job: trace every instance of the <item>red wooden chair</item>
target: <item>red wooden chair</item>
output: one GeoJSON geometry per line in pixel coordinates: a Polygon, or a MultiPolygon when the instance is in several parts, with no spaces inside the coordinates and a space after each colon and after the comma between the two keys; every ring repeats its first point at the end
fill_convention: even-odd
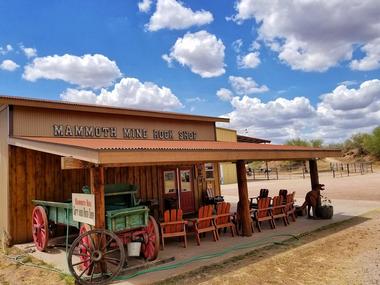
{"type": "Polygon", "coordinates": [[[214,222],[217,232],[219,238],[219,229],[225,229],[230,228],[232,236],[234,237],[236,232],[236,228],[234,223],[233,223],[231,218],[230,207],[231,207],[230,203],[224,202],[222,202],[218,204],[217,205],[216,215],[214,217],[214,222]]]}
{"type": "Polygon", "coordinates": [[[259,232],[261,232],[261,222],[264,221],[269,221],[271,228],[273,229],[275,228],[275,224],[273,218],[270,205],[271,197],[266,197],[268,198],[262,198],[258,199],[257,207],[258,208],[252,212],[254,213],[253,220],[257,222],[256,223],[259,232]]]}
{"type": "Polygon", "coordinates": [[[286,206],[285,210],[287,218],[290,216],[291,216],[294,223],[296,220],[295,209],[294,205],[295,199],[294,201],[295,192],[291,192],[293,193],[287,195],[286,198],[286,206]]]}
{"type": "Polygon", "coordinates": [[[284,204],[284,200],[283,196],[274,196],[272,200],[272,216],[274,221],[273,221],[275,224],[275,220],[281,218],[282,218],[285,226],[287,226],[289,223],[287,219],[286,210],[285,212],[286,204],[284,204]]]}
{"type": "Polygon", "coordinates": [[[182,217],[182,213],[183,215],[182,209],[172,209],[170,210],[166,210],[164,213],[164,222],[160,223],[161,239],[162,249],[164,249],[164,239],[166,238],[175,237],[179,237],[183,236],[184,244],[185,249],[187,245],[186,226],[188,222],[183,220],[182,217]]]}
{"type": "Polygon", "coordinates": [[[200,235],[201,233],[212,232],[213,234],[214,241],[217,241],[218,239],[217,231],[214,222],[214,218],[212,214],[213,210],[213,205],[205,205],[207,206],[200,207],[198,211],[198,218],[188,220],[192,223],[192,227],[196,237],[197,244],[200,245],[200,235]]]}

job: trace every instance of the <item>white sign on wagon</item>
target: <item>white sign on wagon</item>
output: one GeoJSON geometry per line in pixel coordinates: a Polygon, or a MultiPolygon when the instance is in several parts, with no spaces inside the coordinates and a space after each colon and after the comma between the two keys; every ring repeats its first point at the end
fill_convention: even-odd
{"type": "Polygon", "coordinates": [[[95,225],[95,199],[93,194],[86,194],[72,193],[72,198],[73,216],[73,220],[78,222],[85,223],[91,225],[95,225]]]}

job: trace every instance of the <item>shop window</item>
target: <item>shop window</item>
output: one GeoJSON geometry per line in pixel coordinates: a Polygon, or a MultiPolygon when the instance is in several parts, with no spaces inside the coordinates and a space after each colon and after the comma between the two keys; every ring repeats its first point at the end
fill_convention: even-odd
{"type": "Polygon", "coordinates": [[[206,163],[205,166],[205,171],[206,179],[214,179],[214,164],[212,163],[206,163]]]}
{"type": "Polygon", "coordinates": [[[165,194],[174,193],[176,193],[176,178],[175,171],[164,171],[164,180],[165,194]]]}

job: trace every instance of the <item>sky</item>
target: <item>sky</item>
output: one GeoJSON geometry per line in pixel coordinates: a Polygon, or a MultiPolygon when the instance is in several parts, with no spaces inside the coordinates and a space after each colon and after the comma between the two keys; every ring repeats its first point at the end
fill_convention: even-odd
{"type": "Polygon", "coordinates": [[[323,139],[325,143],[340,142],[358,132],[369,132],[380,124],[380,0],[182,0],[154,0],[128,1],[122,0],[10,1],[0,0],[0,94],[7,95],[58,100],[204,115],[230,117],[230,123],[219,126],[236,129],[240,134],[269,139],[278,144],[294,138],[311,139],[323,139]]]}

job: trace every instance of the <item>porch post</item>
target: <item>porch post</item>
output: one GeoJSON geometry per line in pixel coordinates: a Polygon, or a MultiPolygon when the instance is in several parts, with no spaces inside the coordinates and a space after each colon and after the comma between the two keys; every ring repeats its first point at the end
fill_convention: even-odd
{"type": "Polygon", "coordinates": [[[313,190],[314,188],[314,186],[318,184],[319,184],[319,177],[318,173],[317,160],[315,159],[311,159],[310,161],[309,159],[310,176],[311,182],[311,186],[313,190]]]}
{"type": "Polygon", "coordinates": [[[236,168],[238,184],[239,201],[240,203],[239,213],[241,218],[243,235],[246,236],[250,236],[252,235],[251,224],[251,219],[249,209],[248,192],[246,172],[245,163],[243,160],[238,160],[236,163],[236,168]]]}
{"type": "Polygon", "coordinates": [[[95,228],[100,229],[104,229],[105,227],[105,207],[104,184],[104,168],[102,167],[94,167],[90,168],[90,183],[91,193],[94,194],[95,200],[95,228]]]}

